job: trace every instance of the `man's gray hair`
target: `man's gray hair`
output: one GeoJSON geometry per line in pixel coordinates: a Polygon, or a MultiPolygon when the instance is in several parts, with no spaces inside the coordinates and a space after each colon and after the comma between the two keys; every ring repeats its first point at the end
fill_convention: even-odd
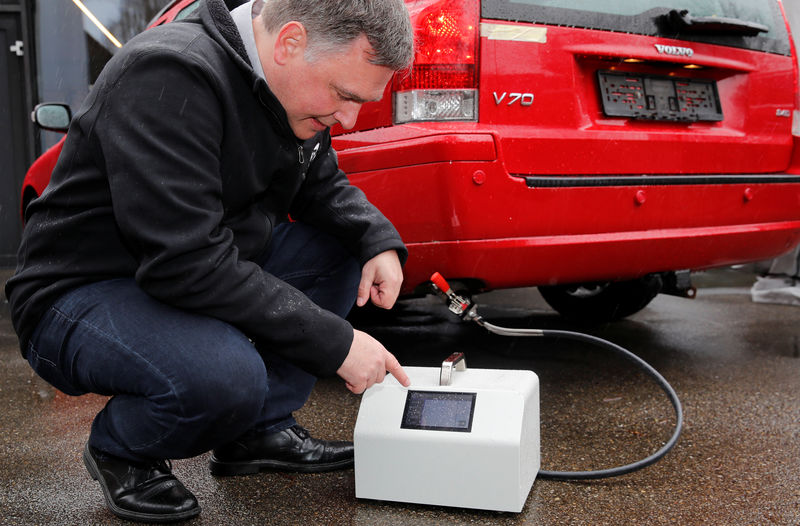
{"type": "Polygon", "coordinates": [[[267,30],[274,33],[290,21],[300,22],[306,29],[309,41],[306,59],[312,61],[324,54],[337,51],[349,44],[363,34],[371,46],[374,53],[370,59],[371,63],[398,71],[409,67],[413,59],[413,31],[409,18],[409,14],[403,0],[265,0],[261,18],[267,30]]]}

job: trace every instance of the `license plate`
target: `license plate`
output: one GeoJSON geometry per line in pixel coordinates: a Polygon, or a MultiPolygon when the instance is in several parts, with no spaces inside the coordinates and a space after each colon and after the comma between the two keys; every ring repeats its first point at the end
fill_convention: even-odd
{"type": "Polygon", "coordinates": [[[623,117],[663,121],[721,121],[723,116],[716,84],[714,80],[679,78],[642,74],[598,71],[598,77],[604,114],[611,117],[623,117]]]}

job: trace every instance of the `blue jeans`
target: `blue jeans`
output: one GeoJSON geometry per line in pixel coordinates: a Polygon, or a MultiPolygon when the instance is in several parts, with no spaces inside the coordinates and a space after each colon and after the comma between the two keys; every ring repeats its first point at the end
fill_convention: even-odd
{"type": "MultiPolygon", "coordinates": [[[[228,442],[248,431],[278,431],[295,424],[292,413],[304,405],[317,379],[266,350],[256,348],[245,334],[221,320],[180,310],[157,301],[141,290],[132,278],[104,281],[82,286],[64,295],[43,316],[28,346],[28,359],[37,374],[62,391],[73,396],[91,392],[112,397],[93,422],[89,442],[96,449],[133,461],[192,457],[228,442]]],[[[280,225],[275,231],[262,268],[299,289],[320,306],[344,317],[355,302],[360,275],[359,263],[333,238],[300,223],[280,225]]]]}

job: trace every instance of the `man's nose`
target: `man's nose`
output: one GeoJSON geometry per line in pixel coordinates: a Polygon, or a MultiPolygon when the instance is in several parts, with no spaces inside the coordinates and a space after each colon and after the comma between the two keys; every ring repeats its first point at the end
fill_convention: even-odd
{"type": "Polygon", "coordinates": [[[341,109],[334,114],[334,117],[344,129],[348,130],[353,128],[356,122],[360,109],[362,105],[354,102],[347,102],[341,109]]]}

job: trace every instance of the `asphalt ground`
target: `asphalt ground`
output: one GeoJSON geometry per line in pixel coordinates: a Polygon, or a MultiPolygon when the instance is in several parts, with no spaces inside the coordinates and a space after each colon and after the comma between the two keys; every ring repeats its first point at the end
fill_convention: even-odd
{"type": "MultiPolygon", "coordinates": [[[[215,478],[208,473],[208,455],[173,462],[175,474],[196,494],[204,511],[191,525],[450,525],[473,524],[500,525],[635,524],[800,525],[800,308],[751,303],[748,289],[756,277],[748,272],[726,270],[697,275],[698,294],[695,300],[660,295],[643,311],[623,321],[596,327],[580,327],[565,322],[546,306],[534,288],[487,293],[476,298],[485,319],[504,326],[580,330],[626,347],[655,367],[675,388],[684,406],[685,424],[679,443],[661,461],[638,472],[611,479],[580,482],[565,482],[537,479],[521,513],[493,512],[355,499],[354,470],[322,474],[263,473],[247,477],[215,478]]],[[[383,342],[406,365],[435,366],[455,349],[466,352],[468,367],[532,369],[540,376],[542,470],[599,469],[632,462],[657,450],[669,438],[675,421],[671,405],[656,384],[626,361],[586,345],[560,340],[501,337],[454,318],[431,297],[403,302],[392,317],[362,317],[355,322],[383,342]]],[[[39,379],[20,356],[5,304],[0,309],[0,525],[90,525],[127,524],[113,517],[103,504],[100,486],[86,473],[80,458],[92,418],[106,400],[99,396],[68,397],[39,379]]],[[[296,416],[315,436],[351,440],[360,400],[337,379],[320,380],[307,406],[296,416]]],[[[11,273],[0,269],[1,284],[11,273]]]]}

